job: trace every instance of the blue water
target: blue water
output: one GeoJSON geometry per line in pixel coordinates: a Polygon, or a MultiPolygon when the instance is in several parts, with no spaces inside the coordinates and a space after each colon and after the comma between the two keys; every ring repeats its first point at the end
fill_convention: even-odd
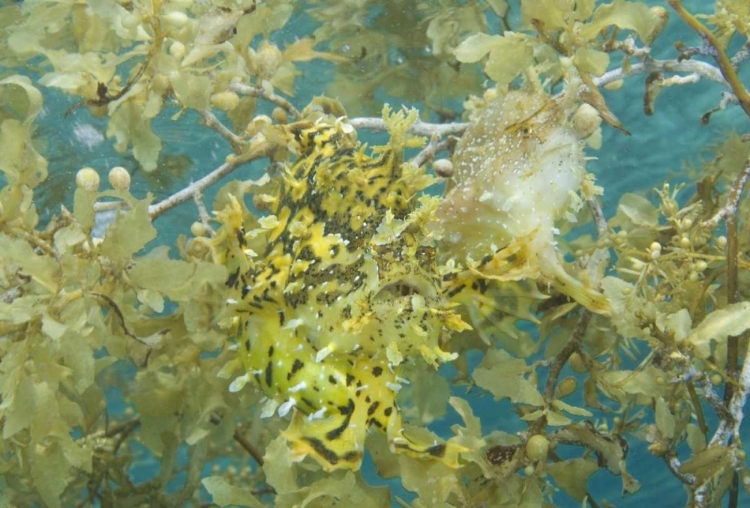
{"type": "MultiPolygon", "coordinates": [[[[719,142],[730,130],[747,131],[748,119],[738,106],[731,106],[725,111],[714,114],[708,127],[700,124],[700,115],[719,104],[721,88],[717,84],[708,82],[668,88],[662,92],[656,103],[656,115],[649,117],[644,115],[642,105],[644,76],[629,78],[621,90],[605,93],[609,106],[632,135],[628,136],[605,126],[603,148],[590,154],[596,158],[589,167],[605,190],[603,201],[606,217],[614,215],[619,197],[622,193],[660,187],[666,177],[678,182],[687,161],[694,162],[705,155],[705,146],[719,142]]],[[[45,154],[50,160],[50,182],[68,196],[72,194],[75,171],[85,164],[102,170],[116,165],[135,168],[134,159],[112,151],[111,140],[99,139],[94,133],[104,133],[105,124],[82,108],[65,120],[61,120],[61,113],[71,106],[73,102],[51,91],[45,101],[46,116],[40,121],[40,133],[48,144],[45,154]],[[91,126],[90,144],[83,143],[73,132],[82,126],[91,126]]],[[[192,180],[196,180],[221,163],[229,150],[222,140],[197,124],[197,116],[188,112],[177,125],[168,118],[175,110],[165,110],[153,124],[178,164],[184,164],[184,172],[168,187],[164,184],[153,186],[142,172],[134,171],[134,194],[144,194],[147,188],[159,201],[192,180]]],[[[597,501],[607,500],[621,507],[654,506],[684,506],[686,496],[678,480],[671,476],[663,462],[647,452],[645,443],[630,440],[629,470],[641,483],[641,491],[634,497],[621,498],[621,480],[605,471],[598,471],[589,483],[590,491],[597,501]]],[[[483,419],[485,433],[497,429],[509,432],[520,430],[517,418],[508,405],[493,403],[490,397],[473,395],[469,397],[477,415],[483,419]]],[[[312,62],[299,65],[305,75],[297,80],[297,94],[293,102],[300,107],[322,92],[334,69],[328,63],[312,62]]],[[[156,224],[164,244],[173,244],[177,234],[188,230],[196,215],[194,206],[188,201],[166,219],[159,219],[156,224]]],[[[699,40],[672,14],[670,24],[654,49],[654,58],[673,58],[676,54],[670,42],[680,39],[689,45],[699,45],[699,40]]],[[[275,35],[276,42],[291,42],[299,33],[309,33],[313,21],[302,15],[293,20],[285,32],[275,35]]],[[[144,459],[133,472],[136,478],[148,478],[158,470],[158,464],[141,449],[144,459]]],[[[232,178],[258,178],[265,169],[265,162],[257,162],[237,172],[232,178]]],[[[401,489],[398,481],[388,481],[394,493],[407,500],[414,497],[401,489]]],[[[111,393],[112,413],[122,412],[123,406],[116,393],[111,393]]],[[[581,506],[562,494],[554,498],[559,506],[581,506]]],[[[47,217],[59,210],[52,196],[41,196],[47,200],[47,217]]],[[[689,9],[706,8],[709,2],[693,1],[685,3],[689,9]]],[[[365,475],[374,483],[379,481],[366,465],[365,475]]],[[[447,423],[457,423],[456,414],[449,414],[447,423]]],[[[742,77],[750,84],[747,67],[742,77]]],[[[206,192],[207,203],[211,202],[212,192],[206,192]]]]}

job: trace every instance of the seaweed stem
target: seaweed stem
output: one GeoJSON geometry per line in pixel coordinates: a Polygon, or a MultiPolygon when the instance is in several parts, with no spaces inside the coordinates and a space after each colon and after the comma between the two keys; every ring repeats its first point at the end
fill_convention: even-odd
{"type": "Polygon", "coordinates": [[[448,149],[454,141],[451,139],[439,140],[439,136],[433,135],[430,140],[427,146],[423,149],[414,157],[408,162],[418,168],[430,160],[434,159],[435,155],[438,153],[448,149]]]}
{"type": "Polygon", "coordinates": [[[239,429],[235,429],[233,436],[234,440],[238,442],[242,448],[246,451],[251,455],[258,465],[262,467],[264,463],[263,455],[246,439],[244,435],[240,433],[239,429]]]}
{"type": "Polygon", "coordinates": [[[598,199],[592,197],[586,199],[587,205],[592,214],[596,226],[599,239],[602,239],[606,237],[608,233],[608,225],[599,201],[598,199]]]}
{"type": "Polygon", "coordinates": [[[36,248],[40,249],[41,251],[57,260],[58,259],[58,255],[50,244],[41,238],[36,234],[31,234],[25,231],[18,231],[21,237],[28,241],[30,243],[34,244],[36,248]]]}
{"type": "Polygon", "coordinates": [[[195,190],[193,195],[193,199],[195,203],[198,210],[199,215],[199,219],[208,232],[210,237],[214,237],[216,234],[216,232],[210,224],[211,219],[208,213],[204,203],[202,194],[199,190],[195,190]]]}
{"type": "MultiPolygon", "coordinates": [[[[715,227],[722,218],[726,219],[727,229],[727,300],[729,304],[738,302],[740,298],[738,283],[739,276],[738,272],[739,264],[739,243],[737,227],[737,215],[740,201],[745,187],[750,177],[750,159],[748,159],[743,169],[737,176],[732,186],[726,205],[719,210],[712,218],[701,224],[706,227],[715,227]]],[[[726,367],[727,375],[732,379],[736,379],[738,371],[739,349],[739,337],[729,337],[727,348],[727,363],[726,367]]],[[[733,383],[728,382],[725,386],[724,400],[729,407],[734,397],[733,383]]],[[[744,392],[742,406],[747,395],[747,391],[750,387],[750,376],[745,380],[740,380],[740,392],[744,392]]],[[[743,372],[747,366],[748,357],[743,365],[743,372]]],[[[739,415],[733,412],[735,418],[739,415]]]]}
{"type": "Polygon", "coordinates": [[[595,85],[600,87],[623,79],[633,75],[658,72],[663,73],[685,73],[689,75],[697,75],[728,87],[729,84],[719,69],[709,63],[696,60],[686,60],[682,61],[674,60],[657,60],[649,59],[645,61],[633,64],[626,70],[622,67],[611,70],[598,77],[591,78],[595,85]]]}
{"type": "Polygon", "coordinates": [[[119,436],[113,448],[113,453],[116,454],[120,447],[130,434],[141,425],[140,419],[135,419],[117,424],[105,432],[105,437],[111,438],[117,436],[119,436]]]}
{"type": "MultiPolygon", "coordinates": [[[[600,506],[595,500],[591,494],[587,489],[585,495],[585,501],[589,504],[591,508],[600,508],[600,506]]],[[[552,450],[549,453],[549,457],[555,462],[562,462],[563,459],[552,450]]],[[[573,444],[580,444],[578,443],[570,443],[573,444]]],[[[583,503],[582,506],[586,506],[583,503]]]]}
{"type": "MultiPolygon", "coordinates": [[[[711,445],[718,444],[728,446],[732,441],[740,443],[740,429],[744,416],[743,409],[747,401],[750,384],[750,349],[746,350],[741,370],[739,370],[739,336],[729,336],[727,343],[727,352],[726,373],[728,378],[724,388],[724,403],[729,414],[726,418],[721,418],[718,427],[711,440],[711,445]]],[[[737,176],[734,182],[726,205],[719,210],[712,218],[704,222],[704,226],[715,226],[723,217],[726,221],[727,227],[727,304],[737,303],[740,299],[739,290],[739,243],[737,221],[738,208],[745,186],[750,178],[750,159],[748,159],[744,167],[737,176]]],[[[737,471],[735,470],[729,494],[728,508],[735,508],[738,504],[737,488],[739,480],[737,471]]],[[[704,486],[695,492],[696,499],[701,500],[707,495],[704,486]]]]}
{"type": "Polygon", "coordinates": [[[299,110],[292,105],[288,100],[260,86],[252,86],[239,83],[233,83],[229,86],[229,90],[233,91],[238,94],[254,96],[263,98],[277,105],[286,111],[296,119],[300,119],[302,115],[299,110]]]}
{"type": "Polygon", "coordinates": [[[700,429],[704,436],[709,432],[709,428],[706,422],[702,406],[696,390],[694,385],[692,381],[686,381],[686,387],[688,392],[695,411],[699,429],[700,429]]]}
{"type": "Polygon", "coordinates": [[[119,307],[113,299],[104,294],[96,292],[90,292],[89,294],[103,301],[111,309],[124,333],[127,336],[139,343],[149,348],[153,347],[149,343],[140,338],[130,331],[127,325],[123,314],[119,307]]]}
{"type": "Polygon", "coordinates": [[[198,111],[205,125],[214,130],[228,141],[235,153],[241,153],[243,149],[243,143],[241,139],[228,128],[208,109],[198,111]]]}
{"type": "Polygon", "coordinates": [[[691,474],[683,473],[679,470],[682,465],[681,462],[674,452],[671,454],[667,454],[663,456],[663,458],[670,472],[684,484],[687,485],[691,485],[695,484],[696,480],[695,476],[691,474]]]}
{"type": "Polygon", "coordinates": [[[736,224],[736,216],[740,200],[745,187],[750,177],[750,157],[746,162],[745,166],[735,179],[726,204],[718,210],[716,214],[708,220],[701,223],[702,227],[711,228],[716,227],[721,220],[726,218],[728,226],[731,219],[736,224]]]}
{"type": "MultiPolygon", "coordinates": [[[[582,340],[590,321],[592,314],[589,310],[584,310],[577,322],[570,339],[566,345],[556,356],[550,368],[550,371],[545,386],[544,397],[546,402],[550,402],[554,397],[554,393],[558,378],[565,364],[573,353],[580,350],[582,344],[582,340]]],[[[545,420],[543,417],[538,420],[545,420]]]]}
{"type": "Polygon", "coordinates": [[[741,442],[740,435],[740,430],[744,417],[744,407],[747,401],[750,390],[750,347],[745,351],[745,355],[740,372],[736,390],[730,386],[734,384],[727,380],[727,391],[731,391],[731,398],[728,403],[727,409],[730,414],[725,417],[721,418],[718,427],[711,440],[709,445],[727,445],[733,440],[736,442],[741,442]]]}
{"type": "MultiPolygon", "coordinates": [[[[148,212],[152,220],[154,220],[166,212],[180,204],[193,198],[196,192],[201,192],[212,185],[219,180],[231,173],[239,167],[253,160],[266,156],[274,146],[270,141],[263,140],[245,153],[235,156],[229,156],[225,162],[202,178],[161,201],[153,205],[149,206],[148,212]]],[[[99,210],[95,203],[94,210],[99,210]]]]}
{"type": "Polygon", "coordinates": [[[696,32],[715,49],[715,53],[714,58],[719,66],[722,74],[735,95],[744,111],[750,116],[750,95],[743,85],[737,73],[733,63],[722,48],[720,43],[709,29],[683,7],[681,0],[667,0],[667,3],[672,7],[688,26],[696,32]]]}
{"type": "MultiPolygon", "coordinates": [[[[263,455],[261,453],[240,431],[239,427],[234,429],[233,438],[249,455],[251,455],[258,465],[262,467],[264,463],[263,455]]],[[[210,422],[215,425],[219,425],[222,421],[222,418],[216,413],[210,415],[210,422]]]]}
{"type": "MultiPolygon", "coordinates": [[[[563,349],[556,355],[551,365],[548,377],[545,385],[544,398],[547,403],[553,400],[556,385],[563,368],[570,357],[574,352],[580,351],[582,344],[582,339],[585,334],[593,314],[589,311],[584,309],[575,326],[570,339],[563,349]]],[[[595,197],[590,197],[586,201],[591,212],[597,229],[597,234],[600,239],[604,238],[608,233],[608,226],[599,202],[595,197]]],[[[609,252],[605,249],[597,249],[597,263],[609,263],[609,252]]],[[[546,424],[546,418],[541,418],[538,420],[546,424]]]]}
{"type": "MultiPolygon", "coordinates": [[[[470,124],[468,123],[426,123],[418,119],[408,130],[408,132],[422,136],[430,136],[435,134],[441,137],[452,135],[460,136],[470,124]]],[[[387,130],[386,122],[381,118],[364,117],[360,118],[349,119],[349,123],[356,129],[381,130],[387,130]]]]}

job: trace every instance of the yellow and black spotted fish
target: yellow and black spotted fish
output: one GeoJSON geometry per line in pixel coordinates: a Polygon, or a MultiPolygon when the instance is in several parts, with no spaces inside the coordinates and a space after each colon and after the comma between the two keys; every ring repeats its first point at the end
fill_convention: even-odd
{"type": "Polygon", "coordinates": [[[228,281],[238,329],[239,358],[245,373],[232,383],[231,390],[238,390],[247,382],[254,382],[269,398],[265,414],[295,412],[286,435],[298,457],[312,456],[327,470],[342,468],[358,469],[363,457],[366,432],[374,426],[386,432],[392,450],[414,456],[435,458],[455,467],[461,447],[450,443],[420,442],[404,432],[395,398],[404,381],[399,375],[403,362],[419,358],[434,366],[453,357],[439,346],[449,331],[468,328],[447,302],[435,261],[434,240],[425,227],[437,203],[437,198],[416,195],[433,181],[424,171],[403,163],[403,148],[415,145],[405,132],[417,115],[384,113],[392,139],[388,146],[373,149],[371,154],[356,141],[345,124],[301,123],[288,126],[300,149],[297,161],[255,192],[255,198],[270,214],[258,221],[258,227],[246,232],[242,206],[235,200],[218,216],[223,226],[215,241],[236,244],[225,260],[232,273],[228,281]]]}

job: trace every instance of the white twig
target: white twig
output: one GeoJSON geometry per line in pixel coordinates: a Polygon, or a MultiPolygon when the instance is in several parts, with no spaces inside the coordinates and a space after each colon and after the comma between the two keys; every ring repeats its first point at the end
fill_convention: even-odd
{"type": "Polygon", "coordinates": [[[748,349],[745,356],[742,368],[740,372],[739,381],[739,388],[735,389],[734,393],[729,406],[729,410],[733,417],[733,425],[732,434],[735,442],[741,443],[740,431],[741,425],[744,418],[744,407],[746,403],[750,389],[750,349],[748,349]]]}
{"type": "MultiPolygon", "coordinates": [[[[440,137],[462,134],[470,124],[468,123],[428,123],[418,120],[410,127],[409,132],[414,134],[424,136],[431,136],[434,134],[440,137]]],[[[356,129],[381,130],[386,130],[386,125],[384,120],[380,118],[355,118],[348,121],[356,129]]]]}
{"type": "Polygon", "coordinates": [[[419,167],[435,157],[436,154],[444,150],[448,149],[452,141],[451,139],[441,140],[440,141],[438,136],[434,135],[431,138],[427,146],[423,149],[414,157],[409,162],[416,167],[419,167]]]}
{"type": "Polygon", "coordinates": [[[239,83],[234,83],[229,85],[229,89],[239,94],[261,97],[277,105],[288,112],[290,114],[296,119],[301,118],[301,113],[287,100],[282,97],[259,86],[251,86],[239,83]]]}
{"type": "Polygon", "coordinates": [[[728,411],[731,417],[721,418],[719,424],[710,441],[709,446],[720,445],[727,446],[733,438],[735,442],[741,442],[740,431],[741,426],[744,419],[744,408],[747,401],[750,390],[750,349],[747,350],[739,376],[738,382],[729,404],[728,411]]]}
{"type": "Polygon", "coordinates": [[[594,197],[590,197],[586,199],[586,203],[593,217],[596,226],[598,238],[602,239],[607,237],[609,231],[607,221],[598,199],[594,197]]]}
{"type": "Polygon", "coordinates": [[[211,237],[215,236],[216,232],[210,224],[211,219],[204,204],[203,199],[202,193],[200,191],[196,190],[193,195],[193,199],[195,203],[199,213],[200,222],[202,223],[208,232],[211,237]]]}
{"type": "Polygon", "coordinates": [[[155,204],[150,206],[148,211],[152,220],[178,205],[193,198],[196,192],[200,193],[222,178],[226,176],[242,165],[247,163],[253,160],[267,155],[273,144],[267,141],[263,141],[254,150],[250,150],[245,154],[237,156],[229,156],[225,162],[204,177],[163,200],[155,204]]]}
{"type": "Polygon", "coordinates": [[[696,83],[700,80],[701,76],[696,73],[692,73],[687,75],[675,75],[663,80],[660,85],[663,87],[675,85],[680,85],[696,83]]]}
{"type": "Polygon", "coordinates": [[[656,72],[694,74],[718,83],[729,88],[729,84],[724,78],[720,70],[716,67],[706,62],[695,60],[685,60],[681,61],[673,60],[658,60],[648,59],[642,62],[636,63],[630,66],[626,72],[622,67],[606,72],[601,76],[593,78],[593,81],[596,86],[602,86],[625,78],[633,75],[656,72]]]}
{"type": "Polygon", "coordinates": [[[750,158],[746,163],[743,169],[736,178],[726,204],[710,219],[701,223],[702,226],[711,228],[716,227],[721,220],[726,217],[732,215],[736,216],[740,200],[745,186],[750,178],[750,158]]]}
{"type": "Polygon", "coordinates": [[[680,461],[677,456],[672,456],[670,457],[665,457],[665,461],[669,469],[675,477],[677,477],[680,481],[686,485],[692,485],[696,482],[696,478],[694,475],[680,472],[680,469],[682,465],[680,461]]]}
{"type": "Polygon", "coordinates": [[[201,110],[198,111],[204,122],[207,126],[213,129],[228,141],[236,153],[241,153],[243,144],[241,139],[229,129],[209,110],[201,110]]]}

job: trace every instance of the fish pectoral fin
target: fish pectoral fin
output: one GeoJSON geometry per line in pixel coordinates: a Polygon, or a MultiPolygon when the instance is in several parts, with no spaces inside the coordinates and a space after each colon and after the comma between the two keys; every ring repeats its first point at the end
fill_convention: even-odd
{"type": "Polygon", "coordinates": [[[436,460],[452,468],[457,468],[461,466],[460,460],[460,453],[472,451],[471,449],[450,441],[446,442],[440,439],[431,432],[426,429],[419,427],[408,426],[398,431],[396,436],[389,437],[389,441],[394,452],[401,453],[408,456],[421,459],[432,460],[436,460]]]}
{"type": "Polygon", "coordinates": [[[293,452],[297,459],[301,460],[308,455],[314,459],[327,471],[342,469],[359,470],[364,452],[364,443],[366,435],[366,429],[364,425],[356,425],[349,417],[338,414],[324,418],[312,419],[300,411],[295,410],[292,420],[284,435],[292,447],[293,452]]]}

